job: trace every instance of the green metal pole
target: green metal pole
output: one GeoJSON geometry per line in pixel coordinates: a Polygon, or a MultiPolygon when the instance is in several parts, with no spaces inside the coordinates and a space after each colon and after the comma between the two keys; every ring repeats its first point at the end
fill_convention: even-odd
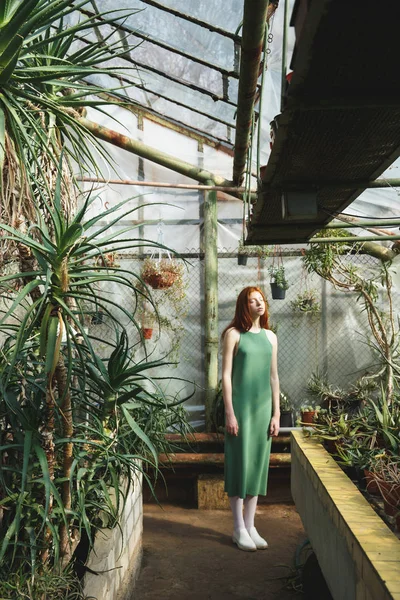
{"type": "Polygon", "coordinates": [[[253,112],[259,74],[259,69],[263,44],[267,14],[268,0],[245,0],[244,8],[240,68],[238,96],[233,174],[233,180],[236,185],[242,182],[245,168],[247,152],[250,140],[253,112]]]}
{"type": "MultiPolygon", "coordinates": [[[[325,229],[334,229],[347,228],[358,227],[369,228],[379,226],[400,226],[400,219],[373,219],[375,218],[367,219],[358,219],[353,222],[347,221],[334,221],[328,225],[325,229]]],[[[343,216],[346,217],[346,215],[343,216]]]]}
{"type": "Polygon", "coordinates": [[[316,237],[310,238],[307,243],[325,243],[348,242],[358,242],[381,241],[393,241],[400,240],[400,235],[373,235],[371,236],[360,236],[338,237],[325,237],[327,238],[316,237]]]}
{"type": "Polygon", "coordinates": [[[205,254],[204,263],[205,309],[205,381],[206,385],[205,404],[205,409],[206,431],[209,432],[212,428],[212,418],[213,410],[218,384],[218,262],[217,227],[217,195],[215,191],[205,192],[204,207],[204,231],[203,229],[205,254]]]}

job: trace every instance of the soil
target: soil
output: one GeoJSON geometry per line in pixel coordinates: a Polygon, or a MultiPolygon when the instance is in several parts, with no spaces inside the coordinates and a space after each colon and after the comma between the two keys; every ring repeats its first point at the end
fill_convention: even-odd
{"type": "Polygon", "coordinates": [[[290,600],[303,597],[287,584],[287,577],[293,570],[295,551],[307,537],[296,509],[293,504],[276,504],[258,506],[255,523],[260,534],[267,539],[270,548],[253,552],[242,552],[231,541],[232,521],[230,511],[201,511],[194,508],[166,505],[144,504],[144,532],[143,543],[144,551],[142,568],[131,600],[231,600],[290,600]]]}

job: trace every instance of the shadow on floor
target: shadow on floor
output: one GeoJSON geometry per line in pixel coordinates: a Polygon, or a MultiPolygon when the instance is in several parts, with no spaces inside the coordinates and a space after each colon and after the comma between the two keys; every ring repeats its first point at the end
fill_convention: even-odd
{"type": "Polygon", "coordinates": [[[259,600],[290,600],[303,597],[294,591],[286,589],[284,579],[293,564],[295,550],[304,540],[306,536],[294,505],[278,505],[259,506],[256,517],[256,525],[261,535],[268,540],[269,549],[250,553],[238,550],[231,540],[232,526],[230,511],[207,511],[171,506],[144,505],[144,555],[141,572],[131,600],[259,600]]]}

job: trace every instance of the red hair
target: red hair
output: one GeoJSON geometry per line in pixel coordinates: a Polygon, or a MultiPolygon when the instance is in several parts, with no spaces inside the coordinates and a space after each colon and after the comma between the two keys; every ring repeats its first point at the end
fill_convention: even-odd
{"type": "Polygon", "coordinates": [[[260,327],[268,330],[268,306],[267,301],[263,292],[259,287],[252,286],[248,286],[241,291],[237,299],[235,313],[234,317],[230,324],[225,328],[222,334],[222,339],[229,328],[233,327],[242,333],[249,331],[253,324],[249,308],[249,301],[250,295],[254,292],[260,293],[265,303],[265,310],[264,314],[260,316],[260,327]]]}

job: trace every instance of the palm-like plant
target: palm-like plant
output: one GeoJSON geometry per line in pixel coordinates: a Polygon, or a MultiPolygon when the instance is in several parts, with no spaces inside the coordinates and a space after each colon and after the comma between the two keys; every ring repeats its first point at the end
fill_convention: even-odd
{"type": "MultiPolygon", "coordinates": [[[[7,463],[0,480],[6,530],[0,550],[0,561],[21,546],[45,561],[62,559],[63,564],[68,563],[73,549],[71,533],[85,529],[91,541],[93,528],[100,526],[99,509],[108,524],[115,524],[122,502],[123,492],[120,488],[120,479],[123,474],[129,486],[139,458],[157,466],[158,448],[165,450],[165,442],[160,441],[160,429],[149,425],[156,415],[163,415],[164,425],[185,425],[179,405],[183,400],[168,401],[156,379],[148,375],[149,369],[156,369],[162,362],[134,362],[126,331],[119,314],[123,315],[140,332],[135,316],[104,294],[101,298],[93,285],[100,283],[121,285],[133,295],[146,296],[146,287],[139,277],[121,268],[92,267],[93,259],[102,255],[106,248],[112,251],[156,244],[132,237],[131,227],[117,233],[107,234],[104,227],[92,231],[104,213],[85,220],[87,211],[93,201],[89,196],[74,217],[66,218],[61,207],[62,173],[60,168],[51,207],[43,194],[43,209],[37,211],[37,224],[25,234],[8,225],[0,225],[5,239],[29,248],[38,266],[31,271],[11,274],[0,278],[4,306],[1,312],[0,329],[8,336],[2,350],[3,369],[0,376],[2,439],[1,454],[7,463]],[[103,360],[99,357],[84,326],[86,316],[92,314],[93,307],[102,308],[116,334],[106,342],[111,354],[103,360]],[[28,279],[16,293],[12,284],[21,279],[28,279]],[[116,505],[111,500],[109,486],[115,489],[116,505]]],[[[130,201],[125,201],[105,212],[109,216],[130,201]]],[[[127,209],[122,218],[139,208],[127,209]]]]}
{"type": "MultiPolygon", "coordinates": [[[[72,15],[76,15],[78,9],[87,4],[87,0],[75,3],[68,0],[7,0],[0,5],[0,183],[3,209],[2,220],[19,227],[24,220],[31,221],[34,213],[33,207],[38,184],[48,189],[50,198],[56,176],[61,146],[65,149],[65,157],[84,167],[97,170],[95,155],[89,149],[94,146],[104,155],[104,149],[80,122],[79,118],[87,106],[94,106],[101,110],[101,106],[111,102],[92,97],[106,90],[88,81],[88,77],[116,71],[115,67],[105,66],[108,61],[127,52],[125,40],[107,43],[108,38],[87,44],[80,39],[93,30],[95,17],[86,17],[75,23],[67,24],[72,15]]],[[[97,23],[95,27],[106,27],[111,20],[103,12],[101,25],[97,23]]],[[[65,166],[64,175],[70,175],[71,167],[65,166]]],[[[121,18],[133,13],[121,10],[121,18]]]]}

